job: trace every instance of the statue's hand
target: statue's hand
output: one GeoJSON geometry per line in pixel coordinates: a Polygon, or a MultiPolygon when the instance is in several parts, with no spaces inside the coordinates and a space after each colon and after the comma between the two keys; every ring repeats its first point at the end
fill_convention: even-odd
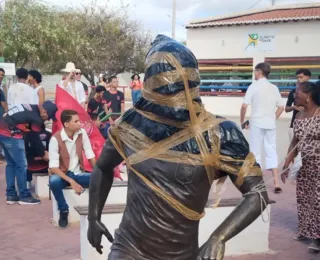
{"type": "Polygon", "coordinates": [[[209,239],[199,250],[199,254],[197,260],[223,260],[225,251],[225,242],[224,242],[217,238],[213,237],[214,238],[209,238],[209,239]]]}
{"type": "Polygon", "coordinates": [[[108,230],[102,222],[98,220],[94,220],[96,221],[89,221],[88,231],[87,236],[89,243],[96,249],[98,253],[102,254],[102,250],[103,246],[101,245],[102,235],[105,235],[107,239],[108,239],[110,243],[113,243],[113,238],[109,231],[108,230]]]}

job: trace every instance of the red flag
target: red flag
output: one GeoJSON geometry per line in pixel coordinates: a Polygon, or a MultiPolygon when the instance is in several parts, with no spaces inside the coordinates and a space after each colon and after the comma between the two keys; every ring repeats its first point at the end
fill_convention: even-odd
{"type": "MultiPolygon", "coordinates": [[[[57,85],[56,88],[56,93],[55,104],[57,105],[58,111],[56,114],[57,121],[53,123],[52,130],[52,134],[53,134],[63,128],[60,118],[62,111],[68,109],[77,111],[81,122],[82,122],[82,128],[85,129],[89,137],[93,151],[97,160],[101,153],[105,140],[96,125],[91,120],[88,114],[82,106],[67,92],[63,89],[57,85]]],[[[86,172],[92,172],[92,167],[88,160],[83,156],[84,163],[84,167],[86,172]]],[[[122,179],[119,170],[115,170],[114,173],[116,178],[122,179]]]]}

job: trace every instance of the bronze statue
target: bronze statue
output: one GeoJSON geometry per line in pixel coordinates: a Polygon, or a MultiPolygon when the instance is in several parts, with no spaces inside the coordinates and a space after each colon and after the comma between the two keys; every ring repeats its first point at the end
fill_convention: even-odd
{"type": "Polygon", "coordinates": [[[199,95],[200,78],[197,60],[187,47],[165,36],[159,35],[155,40],[146,58],[144,86],[141,97],[132,109],[128,110],[109,131],[109,138],[93,172],[90,185],[88,240],[98,252],[102,252],[101,240],[103,233],[112,244],[108,260],[198,260],[211,259],[222,260],[225,252],[225,243],[252,223],[261,213],[261,199],[268,201],[266,190],[256,194],[251,190],[257,186],[264,187],[261,170],[254,157],[249,151],[249,146],[240,130],[234,123],[208,113],[204,108],[199,95]],[[207,242],[199,248],[198,241],[198,232],[199,222],[203,215],[212,181],[228,177],[245,196],[242,201],[229,216],[212,234],[207,242]],[[101,220],[101,214],[113,182],[113,169],[124,159],[129,170],[127,204],[122,220],[114,239],[101,220]]]}

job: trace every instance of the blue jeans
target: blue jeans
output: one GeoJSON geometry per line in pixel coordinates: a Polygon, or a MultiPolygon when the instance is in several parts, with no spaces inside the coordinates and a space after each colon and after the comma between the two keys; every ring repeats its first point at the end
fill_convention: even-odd
{"type": "Polygon", "coordinates": [[[132,101],[134,106],[135,104],[139,99],[141,96],[141,90],[132,90],[132,101]]]}
{"type": "Polygon", "coordinates": [[[0,144],[4,152],[7,163],[6,168],[6,185],[7,183],[6,196],[9,197],[13,197],[17,196],[17,193],[15,185],[15,181],[17,178],[17,184],[19,191],[19,195],[20,199],[26,198],[31,196],[26,184],[27,180],[26,179],[27,163],[25,151],[25,144],[23,139],[18,139],[1,135],[0,136],[0,144]]]}
{"type": "MultiPolygon", "coordinates": [[[[51,177],[50,175],[49,185],[52,192],[57,202],[59,211],[68,211],[69,208],[67,204],[63,193],[63,189],[68,186],[70,185],[70,184],[57,175],[52,175],[51,177]]],[[[66,175],[75,181],[84,188],[88,188],[89,186],[91,173],[83,173],[76,175],[72,172],[67,172],[66,175]]]]}

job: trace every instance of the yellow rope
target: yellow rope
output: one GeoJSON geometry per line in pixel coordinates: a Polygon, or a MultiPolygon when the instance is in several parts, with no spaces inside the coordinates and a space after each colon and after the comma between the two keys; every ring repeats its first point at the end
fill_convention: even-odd
{"type": "MultiPolygon", "coordinates": [[[[205,167],[210,186],[216,177],[215,173],[215,169],[220,169],[234,174],[239,173],[236,183],[239,187],[243,182],[243,177],[254,175],[260,176],[258,171],[253,166],[255,159],[250,153],[245,160],[233,160],[232,158],[221,156],[219,149],[209,151],[207,142],[204,136],[204,132],[211,131],[219,125],[224,120],[215,118],[210,114],[206,112],[203,106],[192,101],[198,94],[198,89],[189,89],[189,71],[195,78],[199,71],[192,69],[185,69],[172,54],[168,53],[162,56],[167,62],[177,69],[171,72],[172,81],[183,79],[185,91],[171,96],[164,100],[160,99],[164,105],[175,106],[181,105],[189,110],[190,121],[186,122],[177,122],[167,119],[136,109],[136,111],[151,120],[181,128],[182,130],[163,140],[156,143],[152,143],[144,149],[138,151],[127,158],[124,151],[120,137],[119,131],[121,128],[121,121],[117,122],[117,126],[109,128],[109,137],[114,146],[126,162],[129,169],[134,173],[153,191],[175,209],[188,219],[195,221],[199,221],[205,214],[204,212],[200,213],[188,208],[170,195],[154,184],[142,174],[131,166],[142,162],[150,158],[154,158],[163,152],[168,151],[173,147],[195,137],[200,153],[203,167],[205,167]],[[238,161],[243,162],[243,167],[228,165],[228,162],[233,162],[238,161]]],[[[149,100],[160,102],[158,98],[164,95],[145,89],[142,95],[149,100]]],[[[165,75],[155,75],[149,85],[161,85],[162,78],[167,76],[167,72],[165,75]]],[[[217,192],[219,195],[226,178],[221,178],[218,183],[217,188],[217,192]]],[[[216,149],[219,146],[219,138],[214,145],[216,149]]],[[[220,199],[214,206],[218,206],[220,199]]]]}
{"type": "Polygon", "coordinates": [[[189,219],[194,221],[198,221],[205,216],[205,212],[199,213],[185,206],[181,203],[155,185],[144,176],[141,174],[136,170],[129,164],[121,146],[121,141],[117,132],[117,128],[116,130],[114,127],[113,132],[114,130],[117,141],[113,137],[111,131],[109,131],[109,138],[112,143],[119,153],[123,158],[126,162],[129,169],[133,171],[145,184],[155,192],[158,196],[162,198],[166,201],[174,208],[184,216],[189,219]]]}

